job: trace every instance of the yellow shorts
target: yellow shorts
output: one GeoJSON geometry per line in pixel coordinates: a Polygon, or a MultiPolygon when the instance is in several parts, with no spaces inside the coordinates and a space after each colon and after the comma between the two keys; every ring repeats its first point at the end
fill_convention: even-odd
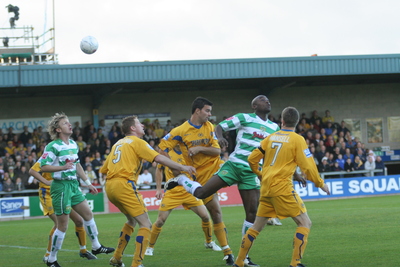
{"type": "Polygon", "coordinates": [[[49,216],[53,214],[54,212],[53,206],[52,203],[52,199],[50,193],[50,188],[39,188],[38,193],[39,191],[39,197],[41,205],[42,205],[43,211],[44,216],[49,216]]]}
{"type": "Polygon", "coordinates": [[[133,217],[136,217],[143,214],[147,212],[147,209],[143,200],[142,196],[136,189],[136,185],[131,181],[121,178],[115,178],[107,180],[105,189],[108,198],[123,214],[127,214],[133,217]]]}
{"type": "Polygon", "coordinates": [[[279,219],[283,219],[289,217],[295,217],[307,211],[303,201],[298,195],[297,192],[293,192],[292,194],[273,197],[266,197],[260,196],[260,203],[257,212],[257,216],[262,217],[278,217],[279,219]]]}
{"type": "Polygon", "coordinates": [[[159,208],[160,211],[168,211],[173,209],[181,205],[187,210],[191,208],[192,207],[203,205],[203,201],[200,199],[198,199],[192,195],[185,191],[176,193],[169,191],[167,191],[164,196],[164,197],[161,202],[159,208]]]}

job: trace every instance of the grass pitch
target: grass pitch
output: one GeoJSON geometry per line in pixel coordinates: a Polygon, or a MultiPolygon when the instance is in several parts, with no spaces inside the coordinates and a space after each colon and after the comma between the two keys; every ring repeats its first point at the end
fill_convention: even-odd
{"type": "MultiPolygon", "coordinates": [[[[303,262],[308,267],[330,267],[400,266],[400,260],[398,254],[399,247],[400,195],[305,202],[313,224],[303,262]]],[[[204,240],[200,220],[192,211],[177,210],[172,212],[166,223],[155,247],[154,256],[145,256],[144,263],[145,267],[194,266],[225,266],[222,252],[215,252],[204,248],[204,240]]],[[[52,226],[51,220],[47,218],[14,221],[0,221],[0,266],[46,266],[41,261],[47,245],[47,236],[52,226]]],[[[292,249],[292,240],[296,224],[290,219],[285,219],[282,226],[266,226],[254,243],[250,255],[253,261],[265,267],[289,267],[292,249]]],[[[58,254],[58,261],[63,267],[88,266],[109,266],[108,261],[111,255],[99,255],[97,260],[89,261],[78,256],[79,248],[74,232],[74,225],[71,220],[62,250],[58,254]]],[[[99,240],[103,245],[115,247],[121,229],[126,219],[122,214],[99,214],[94,216],[100,232],[99,240]]],[[[244,217],[243,207],[224,207],[223,218],[229,232],[229,244],[237,256],[241,238],[241,229],[244,217]]],[[[129,267],[134,253],[134,237],[127,248],[123,260],[126,266],[129,267]]],[[[157,212],[151,210],[149,214],[152,222],[156,220],[157,212]]],[[[90,240],[87,247],[91,249],[90,240]]],[[[136,228],[134,234],[138,233],[136,228]]]]}

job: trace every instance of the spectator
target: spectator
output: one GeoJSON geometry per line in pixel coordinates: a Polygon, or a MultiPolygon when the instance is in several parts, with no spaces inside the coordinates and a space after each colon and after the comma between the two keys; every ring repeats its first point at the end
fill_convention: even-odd
{"type": "Polygon", "coordinates": [[[97,139],[101,142],[99,143],[104,145],[105,139],[109,136],[107,135],[109,134],[105,135],[102,128],[99,128],[97,131],[97,139]]]}
{"type": "MultiPolygon", "coordinates": [[[[6,179],[3,183],[3,191],[6,192],[11,192],[15,190],[15,186],[11,179],[10,178],[6,179]]],[[[12,197],[12,194],[4,194],[6,195],[2,195],[5,197],[12,197]]]]}
{"type": "Polygon", "coordinates": [[[20,177],[18,177],[17,179],[16,177],[15,186],[15,191],[21,191],[25,190],[25,186],[20,177]]]}
{"type": "Polygon", "coordinates": [[[326,133],[325,128],[321,128],[320,135],[321,133],[321,141],[322,139],[325,143],[327,141],[327,137],[326,133]]]}
{"type": "Polygon", "coordinates": [[[86,168],[85,173],[88,178],[92,183],[93,185],[93,181],[96,179],[97,179],[98,176],[97,175],[93,169],[91,165],[88,165],[86,168]]]}
{"type": "Polygon", "coordinates": [[[151,183],[153,182],[153,178],[151,174],[149,173],[148,169],[144,169],[142,174],[139,175],[138,181],[138,185],[140,185],[140,189],[150,189],[151,187],[151,183]]]}
{"type": "Polygon", "coordinates": [[[332,136],[330,135],[329,135],[326,142],[325,143],[326,148],[328,152],[333,153],[334,153],[334,151],[336,147],[335,143],[332,136]]]}
{"type": "Polygon", "coordinates": [[[346,125],[345,121],[342,120],[340,125],[338,129],[338,132],[343,132],[344,136],[346,136],[347,132],[351,132],[350,131],[346,126],[346,125]]]}
{"type": "Polygon", "coordinates": [[[9,177],[13,182],[14,184],[15,182],[17,177],[14,171],[14,166],[8,166],[8,173],[9,177]]]}
{"type": "Polygon", "coordinates": [[[111,145],[114,145],[120,138],[120,134],[116,131],[110,131],[109,136],[110,142],[111,140],[111,145]],[[111,138],[110,136],[111,134],[111,138]]]}
{"type": "Polygon", "coordinates": [[[101,168],[102,164],[103,157],[102,159],[100,152],[96,151],[94,155],[95,155],[95,158],[91,161],[93,169],[97,176],[98,178],[99,176],[99,169],[101,168]]]}
{"type": "Polygon", "coordinates": [[[14,155],[14,152],[16,148],[13,143],[14,142],[10,140],[10,141],[7,142],[7,146],[5,148],[5,153],[8,153],[10,155],[14,155]]]}
{"type": "Polygon", "coordinates": [[[382,169],[382,172],[378,172],[374,174],[378,176],[384,175],[385,165],[380,156],[377,156],[375,162],[375,168],[378,169],[382,169]]]}
{"type": "Polygon", "coordinates": [[[314,144],[317,149],[317,145],[318,147],[321,140],[321,135],[318,131],[314,136],[314,144]]]}
{"type": "Polygon", "coordinates": [[[29,171],[24,164],[23,166],[22,164],[20,172],[17,175],[17,176],[22,179],[21,180],[25,188],[29,187],[28,186],[28,181],[30,176],[29,171]]]}
{"type": "MultiPolygon", "coordinates": [[[[317,119],[318,120],[320,120],[322,119],[318,116],[317,111],[318,110],[314,110],[312,113],[310,120],[310,123],[315,124],[316,124],[317,119]]],[[[316,126],[315,128],[317,128],[316,126]]]]}
{"type": "Polygon", "coordinates": [[[328,136],[332,135],[333,133],[334,128],[332,122],[328,121],[325,126],[324,128],[325,130],[325,134],[328,136]]]}
{"type": "Polygon", "coordinates": [[[105,151],[105,147],[104,143],[101,143],[100,139],[96,139],[94,144],[91,146],[91,150],[93,153],[98,152],[100,152],[101,155],[103,155],[105,151]]]}
{"type": "Polygon", "coordinates": [[[83,151],[86,148],[87,144],[83,139],[83,137],[84,136],[80,135],[76,137],[78,138],[73,140],[76,140],[76,143],[79,149],[79,151],[83,151]]]}
{"type": "Polygon", "coordinates": [[[327,161],[328,159],[327,157],[323,157],[321,161],[321,164],[319,166],[319,171],[322,172],[329,172],[331,171],[331,167],[329,165],[327,161]]]}
{"type": "Polygon", "coordinates": [[[354,168],[356,171],[360,170],[364,170],[364,161],[361,160],[359,156],[355,156],[354,163],[354,168]]]}
{"type": "Polygon", "coordinates": [[[320,146],[317,148],[319,148],[317,152],[316,153],[316,157],[320,163],[321,161],[322,163],[322,159],[325,155],[327,151],[326,152],[326,148],[325,145],[320,146]]]}
{"type": "Polygon", "coordinates": [[[26,146],[26,150],[27,152],[30,147],[30,151],[32,150],[36,150],[36,143],[35,145],[32,138],[30,138],[25,146],[26,146]]]}
{"type": "Polygon", "coordinates": [[[164,126],[164,130],[168,133],[175,127],[173,126],[171,120],[167,120],[167,123],[165,127],[164,126]]]}
{"type": "Polygon", "coordinates": [[[47,143],[47,142],[49,139],[48,134],[45,132],[43,132],[43,128],[44,127],[40,126],[36,129],[38,129],[37,133],[40,141],[42,143],[40,144],[46,143],[47,143]]]}
{"type": "Polygon", "coordinates": [[[305,119],[306,123],[310,125],[311,125],[310,119],[308,117],[307,119],[306,113],[302,113],[301,116],[300,121],[303,119],[305,119]]]}
{"type": "Polygon", "coordinates": [[[32,134],[28,131],[28,126],[24,126],[23,128],[23,132],[19,134],[19,135],[18,139],[20,143],[22,143],[25,147],[28,142],[28,140],[32,138],[32,134]]]}
{"type": "Polygon", "coordinates": [[[40,158],[43,154],[45,148],[45,144],[44,143],[40,145],[39,148],[36,153],[37,154],[37,158],[40,158]]]}
{"type": "Polygon", "coordinates": [[[15,132],[14,134],[13,129],[13,127],[9,127],[8,129],[7,136],[7,140],[5,141],[14,141],[15,132]]]}
{"type": "Polygon", "coordinates": [[[339,155],[340,153],[341,155],[340,150],[340,148],[336,146],[334,149],[333,155],[334,153],[334,159],[337,160],[339,155]]]}
{"type": "Polygon", "coordinates": [[[370,149],[369,148],[366,152],[367,162],[368,160],[368,156],[369,158],[370,156],[375,163],[375,153],[370,149]]]}
{"type": "Polygon", "coordinates": [[[4,156],[5,154],[5,148],[7,147],[7,143],[4,139],[2,135],[0,135],[0,157],[4,156]]]}
{"type": "Polygon", "coordinates": [[[328,125],[328,122],[331,122],[332,125],[334,122],[335,121],[333,116],[331,115],[329,110],[326,110],[325,113],[325,115],[322,119],[322,124],[324,125],[328,125]]]}
{"type": "Polygon", "coordinates": [[[346,161],[347,163],[347,159],[350,159],[352,163],[353,161],[354,163],[354,155],[351,153],[350,148],[346,148],[345,153],[343,156],[343,157],[346,161]]]}
{"type": "Polygon", "coordinates": [[[150,128],[146,128],[148,129],[145,129],[145,136],[144,134],[143,139],[147,142],[149,142],[152,138],[152,130],[150,128]]]}
{"type": "Polygon", "coordinates": [[[334,159],[334,155],[333,153],[329,153],[328,159],[327,162],[329,165],[332,171],[335,162],[336,160],[334,159]]]}
{"type": "MultiPolygon", "coordinates": [[[[99,128],[98,130],[102,129],[102,135],[103,133],[104,137],[107,137],[111,129],[111,127],[110,126],[106,124],[104,119],[101,119],[99,122],[99,128]]],[[[99,136],[100,138],[100,135],[99,136]]]]}
{"type": "MultiPolygon", "coordinates": [[[[351,159],[352,158],[348,158],[347,157],[346,162],[344,166],[344,170],[349,173],[354,171],[355,170],[354,168],[354,164],[351,159]]],[[[347,175],[345,176],[347,177],[353,177],[353,174],[349,174],[347,175]]]]}
{"type": "Polygon", "coordinates": [[[322,128],[323,130],[323,124],[322,126],[321,121],[322,120],[318,119],[314,122],[316,123],[313,123],[314,127],[315,130],[320,133],[321,131],[322,128]]]}
{"type": "Polygon", "coordinates": [[[305,118],[304,118],[300,120],[300,122],[297,127],[300,131],[299,134],[303,135],[310,129],[310,125],[307,123],[305,118]]]}
{"type": "Polygon", "coordinates": [[[83,161],[81,159],[82,164],[81,164],[83,169],[86,171],[89,168],[87,167],[91,167],[92,171],[93,169],[93,168],[90,156],[86,156],[83,161]]]}
{"type": "Polygon", "coordinates": [[[342,154],[342,155],[346,154],[346,143],[343,141],[344,142],[340,143],[340,154],[342,154]]]}
{"type": "Polygon", "coordinates": [[[87,144],[90,144],[92,146],[94,145],[96,140],[98,139],[97,132],[92,132],[90,136],[89,136],[87,140],[87,144]]]}
{"type": "MultiPolygon", "coordinates": [[[[333,166],[332,169],[332,171],[336,172],[340,172],[344,170],[340,167],[338,162],[336,161],[333,166]]],[[[336,175],[330,176],[333,178],[342,178],[343,176],[341,173],[340,175],[336,175]]]]}
{"type": "Polygon", "coordinates": [[[337,157],[336,162],[337,162],[339,167],[343,170],[344,170],[345,160],[343,158],[342,154],[338,154],[337,157]]]}
{"type": "Polygon", "coordinates": [[[361,149],[363,148],[357,148],[355,156],[358,156],[362,162],[366,162],[366,156],[363,150],[361,149]]]}
{"type": "MultiPolygon", "coordinates": [[[[365,162],[364,166],[365,170],[370,171],[375,170],[376,167],[375,162],[372,156],[368,156],[367,161],[368,162],[365,162]]],[[[370,173],[366,173],[365,176],[372,176],[374,175],[370,173]]]]}
{"type": "Polygon", "coordinates": [[[78,131],[79,131],[81,134],[83,130],[80,126],[80,122],[78,121],[77,120],[74,124],[73,132],[78,131]]]}

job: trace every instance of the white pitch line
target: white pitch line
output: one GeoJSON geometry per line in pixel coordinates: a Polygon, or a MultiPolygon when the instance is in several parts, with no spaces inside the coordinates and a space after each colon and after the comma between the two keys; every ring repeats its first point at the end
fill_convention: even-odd
{"type": "MultiPolygon", "coordinates": [[[[44,251],[47,249],[45,248],[30,247],[20,246],[16,246],[4,245],[0,245],[0,247],[9,248],[23,249],[40,250],[44,251]]],[[[61,249],[61,251],[76,252],[77,250],[61,249]]],[[[128,254],[124,254],[124,256],[133,257],[133,255],[128,254]]]]}

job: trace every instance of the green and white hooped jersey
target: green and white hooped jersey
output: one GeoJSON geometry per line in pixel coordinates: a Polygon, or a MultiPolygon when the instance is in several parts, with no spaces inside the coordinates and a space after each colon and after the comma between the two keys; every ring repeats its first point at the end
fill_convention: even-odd
{"type": "Polygon", "coordinates": [[[248,161],[248,157],[254,149],[259,147],[261,141],[269,135],[281,129],[279,127],[276,123],[269,121],[271,120],[264,121],[258,117],[255,113],[239,113],[219,123],[224,131],[237,130],[236,145],[234,150],[229,157],[229,161],[242,164],[249,166],[248,161]]]}
{"type": "Polygon", "coordinates": [[[75,163],[74,168],[57,172],[51,173],[53,179],[58,180],[72,180],[77,179],[76,165],[79,161],[78,152],[79,150],[77,145],[74,140],[70,139],[69,144],[65,144],[60,138],[51,142],[46,146],[42,156],[40,163],[41,167],[45,165],[59,166],[63,166],[67,163],[71,161],[75,163]]]}

